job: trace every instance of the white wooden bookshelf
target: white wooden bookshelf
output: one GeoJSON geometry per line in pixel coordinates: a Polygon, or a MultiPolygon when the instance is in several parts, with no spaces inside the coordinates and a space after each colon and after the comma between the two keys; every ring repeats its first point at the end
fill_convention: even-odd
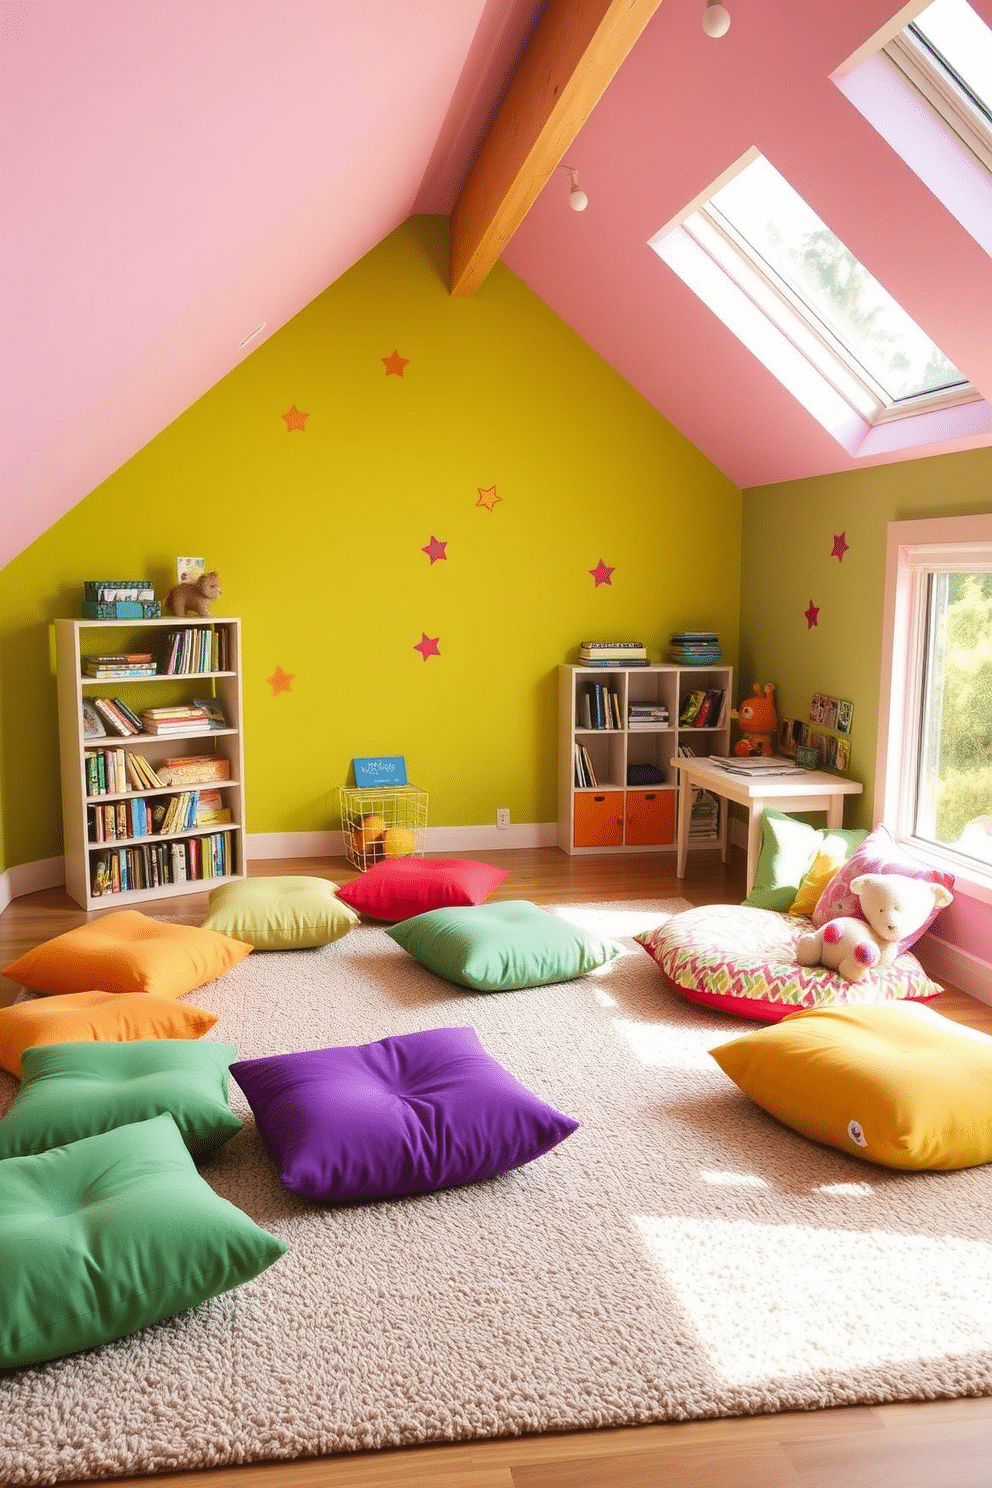
{"type": "Polygon", "coordinates": [[[245,876],[241,642],[239,618],[166,617],[158,619],[56,620],[56,656],[66,890],[86,910],[127,908],[145,902],[208,889],[245,876]],[[150,804],[196,788],[218,790],[223,804],[231,809],[231,821],[191,827],[175,833],[93,841],[90,808],[142,797],[150,804]],[[144,756],[154,770],[167,756],[222,755],[230,764],[230,779],[163,787],[88,794],[86,756],[97,750],[119,748],[144,756]],[[95,895],[93,891],[95,868],[101,854],[131,852],[131,882],[139,878],[151,863],[147,854],[164,848],[171,860],[173,845],[220,834],[228,838],[231,872],[222,876],[181,879],[95,895]],[[196,697],[216,697],[222,706],[228,727],[202,732],[117,735],[107,728],[107,737],[85,737],[81,701],[96,697],[119,697],[139,716],[146,707],[186,704],[196,697]],[[226,670],[176,673],[137,678],[95,678],[84,674],[83,662],[86,656],[150,651],[162,667],[170,632],[190,628],[224,630],[228,636],[226,670]]]}
{"type": "MultiPolygon", "coordinates": [[[[678,782],[671,761],[684,744],[698,757],[729,753],[732,667],[663,665],[611,668],[564,665],[559,667],[558,845],[568,854],[675,851],[678,834],[678,782]],[[584,697],[595,683],[617,695],[620,727],[589,727],[584,713],[584,697]],[[704,727],[682,726],[679,721],[687,699],[693,691],[722,691],[722,707],[704,727]],[[667,723],[633,727],[629,723],[632,704],[664,705],[668,714],[667,723]],[[576,784],[574,756],[576,743],[587,749],[597,779],[595,787],[576,784]],[[659,782],[630,784],[631,766],[652,766],[665,777],[659,782]]],[[[726,829],[725,804],[717,802],[717,828],[711,836],[690,842],[692,846],[716,846],[726,829]]]]}

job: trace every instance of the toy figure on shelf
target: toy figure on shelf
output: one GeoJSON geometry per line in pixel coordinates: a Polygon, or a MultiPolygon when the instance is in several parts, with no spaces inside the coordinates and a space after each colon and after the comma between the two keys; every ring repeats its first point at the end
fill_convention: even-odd
{"type": "Polygon", "coordinates": [[[774,685],[754,683],[753,695],[744,700],[738,709],[731,712],[731,717],[737,720],[743,736],[734,747],[734,754],[738,756],[765,755],[773,755],[773,742],[778,726],[778,718],[774,697],[774,685]]]}

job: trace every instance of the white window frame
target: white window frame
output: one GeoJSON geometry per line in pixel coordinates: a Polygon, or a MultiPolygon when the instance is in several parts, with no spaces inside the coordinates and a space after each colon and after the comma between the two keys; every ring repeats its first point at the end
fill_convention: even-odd
{"type": "Polygon", "coordinates": [[[889,522],[888,530],[874,811],[875,824],[883,822],[902,847],[925,864],[955,874],[956,888],[992,905],[992,872],[970,857],[915,837],[915,784],[918,765],[923,694],[927,612],[928,576],[932,571],[992,572],[992,513],[975,516],[889,522]]]}
{"type": "Polygon", "coordinates": [[[768,275],[759,259],[706,208],[710,198],[762,154],[753,146],[648,241],[650,247],[851,456],[866,456],[992,431],[992,410],[971,383],[892,402],[797,298],[768,275]]]}
{"type": "Polygon", "coordinates": [[[977,108],[970,93],[939,63],[926,43],[910,30],[910,24],[890,40],[883,48],[884,54],[890,59],[927,103],[987,171],[992,172],[992,125],[982,110],[977,108]]]}

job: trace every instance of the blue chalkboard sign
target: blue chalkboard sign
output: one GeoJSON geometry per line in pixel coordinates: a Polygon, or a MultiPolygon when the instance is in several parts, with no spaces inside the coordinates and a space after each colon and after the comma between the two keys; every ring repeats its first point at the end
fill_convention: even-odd
{"type": "Polygon", "coordinates": [[[407,784],[405,758],[401,756],[355,757],[352,762],[355,776],[355,786],[361,788],[391,786],[407,784]]]}

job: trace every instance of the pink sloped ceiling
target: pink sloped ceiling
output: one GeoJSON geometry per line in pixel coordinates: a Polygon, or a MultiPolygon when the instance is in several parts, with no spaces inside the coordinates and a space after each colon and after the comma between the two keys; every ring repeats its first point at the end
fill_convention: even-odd
{"type": "MultiPolygon", "coordinates": [[[[557,171],[504,254],[506,263],[741,488],[991,442],[988,433],[860,458],[849,456],[651,251],[647,241],[752,146],[758,147],[931,335],[988,400],[992,400],[992,270],[988,256],[842,95],[829,76],[897,11],[895,0],[840,0],[818,5],[783,5],[780,0],[725,0],[733,18],[728,35],[715,41],[701,30],[702,0],[666,0],[566,156],[591,200],[582,215],[567,209],[568,178],[557,171]]],[[[970,2],[992,24],[992,0],[970,2]]]]}
{"type": "Polygon", "coordinates": [[[542,6],[538,0],[136,0],[3,0],[0,10],[0,274],[3,342],[0,362],[0,566],[7,562],[415,210],[448,211],[481,132],[542,6]],[[239,343],[264,320],[267,328],[243,351],[239,343]]]}

